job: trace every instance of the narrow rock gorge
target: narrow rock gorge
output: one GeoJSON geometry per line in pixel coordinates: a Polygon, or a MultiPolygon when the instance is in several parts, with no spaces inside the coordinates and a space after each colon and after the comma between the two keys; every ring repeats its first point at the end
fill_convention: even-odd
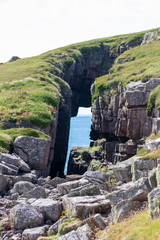
{"type": "Polygon", "coordinates": [[[102,239],[97,235],[100,231],[105,234],[106,240],[113,223],[115,224],[124,220],[128,217],[132,218],[133,213],[144,211],[153,224],[155,219],[160,217],[160,131],[160,78],[159,65],[160,29],[156,29],[145,32],[118,36],[81,43],[54,50],[29,59],[18,59],[10,63],[0,65],[0,89],[1,93],[0,102],[1,113],[0,118],[0,239],[5,240],[33,240],[56,239],[60,240],[75,239],[102,239]],[[71,150],[67,175],[64,177],[64,168],[67,151],[71,117],[77,116],[78,108],[92,106],[92,125],[91,137],[93,141],[90,147],[76,147],[71,150]],[[27,70],[21,66],[27,65],[27,70]]]}

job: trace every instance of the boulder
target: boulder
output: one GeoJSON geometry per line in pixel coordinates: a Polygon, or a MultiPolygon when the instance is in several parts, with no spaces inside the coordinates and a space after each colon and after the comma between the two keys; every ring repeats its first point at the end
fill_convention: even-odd
{"type": "Polygon", "coordinates": [[[158,139],[146,141],[145,144],[145,149],[149,152],[153,151],[159,148],[160,148],[160,138],[158,138],[158,139]]]}
{"type": "Polygon", "coordinates": [[[131,183],[124,184],[121,186],[120,186],[118,190],[114,191],[106,196],[109,198],[111,202],[112,205],[116,205],[120,203],[121,201],[125,201],[129,200],[134,201],[141,201],[139,202],[147,201],[147,198],[148,194],[151,190],[151,186],[150,186],[148,178],[143,177],[135,182],[131,183]]]}
{"type": "Polygon", "coordinates": [[[110,210],[111,206],[110,201],[103,195],[97,195],[95,196],[71,197],[64,196],[63,199],[63,203],[67,212],[68,215],[72,217],[76,217],[84,219],[85,218],[89,216],[89,214],[100,213],[105,213],[105,214],[110,210]]]}
{"type": "Polygon", "coordinates": [[[28,192],[23,194],[22,196],[21,194],[21,197],[25,198],[29,198],[27,199],[32,198],[37,198],[35,199],[42,198],[46,198],[47,196],[45,189],[43,187],[39,186],[40,187],[36,187],[32,190],[28,192]]]}
{"type": "Polygon", "coordinates": [[[67,194],[73,189],[87,185],[89,182],[87,179],[83,178],[82,179],[73,181],[72,182],[68,182],[60,184],[57,185],[58,191],[58,192],[62,194],[62,195],[67,194]]]}
{"type": "Polygon", "coordinates": [[[39,238],[37,237],[43,236],[47,236],[47,231],[49,227],[50,226],[45,225],[45,226],[38,227],[26,229],[23,231],[22,238],[24,240],[36,240],[39,238]]]}
{"type": "Polygon", "coordinates": [[[59,240],[74,240],[72,239],[77,240],[81,239],[84,240],[89,240],[93,239],[91,237],[92,233],[91,235],[91,230],[88,224],[85,225],[80,227],[75,231],[76,230],[74,230],[56,239],[59,240]]]}
{"type": "Polygon", "coordinates": [[[88,196],[99,195],[100,193],[100,187],[91,183],[88,184],[84,186],[81,186],[77,188],[71,190],[70,193],[67,194],[68,197],[81,196],[88,196]]]}
{"type": "Polygon", "coordinates": [[[96,171],[88,171],[84,173],[83,176],[87,178],[90,178],[97,179],[104,182],[108,181],[110,176],[108,174],[96,171]]]}
{"type": "Polygon", "coordinates": [[[48,185],[49,183],[52,187],[56,188],[58,184],[64,183],[67,181],[63,178],[56,177],[54,178],[49,181],[48,180],[48,185]]]}
{"type": "Polygon", "coordinates": [[[149,206],[149,210],[151,218],[155,218],[160,217],[160,187],[158,187],[154,189],[149,193],[148,198],[149,206]]]}
{"type": "Polygon", "coordinates": [[[117,164],[112,166],[112,167],[109,168],[112,170],[113,170],[113,173],[115,178],[119,183],[119,181],[124,182],[128,182],[132,181],[132,179],[131,168],[132,164],[136,158],[137,157],[132,157],[122,162],[118,162],[117,164]]]}
{"type": "Polygon", "coordinates": [[[132,176],[132,180],[135,181],[139,179],[140,178],[144,177],[148,177],[148,172],[153,169],[157,167],[157,159],[147,159],[143,160],[138,158],[138,159],[136,158],[133,163],[131,168],[132,176]]]}
{"type": "Polygon", "coordinates": [[[15,191],[19,193],[20,195],[23,194],[24,194],[34,189],[35,187],[35,185],[33,183],[25,181],[20,181],[16,183],[15,183],[14,187],[15,191]]]}
{"type": "Polygon", "coordinates": [[[10,210],[10,220],[11,224],[14,229],[26,229],[29,227],[33,227],[40,226],[42,225],[44,221],[42,213],[38,210],[32,206],[26,203],[21,203],[17,205],[10,210]]]}
{"type": "Polygon", "coordinates": [[[157,186],[157,181],[156,177],[157,173],[157,169],[156,168],[154,169],[150,171],[149,171],[148,175],[149,183],[152,189],[156,188],[157,186]]]}
{"type": "Polygon", "coordinates": [[[138,201],[129,201],[123,200],[125,201],[122,201],[116,205],[115,204],[112,208],[112,212],[113,222],[116,223],[120,221],[121,221],[129,216],[132,212],[140,209],[141,205],[142,204],[138,201]]]}
{"type": "Polygon", "coordinates": [[[31,204],[33,206],[42,212],[44,216],[45,220],[51,220],[52,222],[56,222],[59,218],[60,217],[62,212],[62,208],[61,204],[57,201],[50,199],[38,199],[31,204]]]}
{"type": "Polygon", "coordinates": [[[14,142],[14,151],[26,162],[27,162],[32,169],[39,169],[37,170],[43,169],[47,166],[49,154],[50,146],[50,140],[36,138],[32,137],[25,136],[21,136],[17,138],[16,138],[14,142]]]}
{"type": "Polygon", "coordinates": [[[0,164],[0,172],[1,174],[10,175],[17,175],[18,173],[18,168],[13,165],[6,166],[8,165],[1,163],[0,164]]]}
{"type": "Polygon", "coordinates": [[[59,228],[64,221],[64,220],[68,218],[66,215],[65,217],[61,218],[50,227],[48,231],[48,235],[47,233],[48,236],[55,235],[58,233],[59,229],[59,228]]]}

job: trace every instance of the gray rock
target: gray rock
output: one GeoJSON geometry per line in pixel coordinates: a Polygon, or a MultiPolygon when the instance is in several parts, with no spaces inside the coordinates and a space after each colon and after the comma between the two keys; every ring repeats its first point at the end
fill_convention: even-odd
{"type": "Polygon", "coordinates": [[[129,158],[129,159],[122,162],[119,162],[115,165],[109,168],[114,171],[113,172],[114,176],[117,181],[125,182],[129,182],[133,180],[132,179],[131,168],[132,164],[136,158],[137,157],[133,157],[129,158]]]}
{"type": "Polygon", "coordinates": [[[47,183],[49,184],[55,188],[56,188],[58,184],[64,183],[67,181],[63,178],[56,177],[54,178],[47,183]]]}
{"type": "Polygon", "coordinates": [[[1,174],[10,175],[17,175],[18,173],[18,168],[16,168],[16,167],[12,165],[8,166],[6,164],[0,163],[0,172],[1,174]]]}
{"type": "Polygon", "coordinates": [[[21,137],[16,138],[14,142],[14,149],[15,151],[24,161],[28,163],[31,168],[36,169],[42,169],[46,167],[48,162],[49,153],[50,145],[50,140],[36,138],[25,136],[21,137]]]}
{"type": "Polygon", "coordinates": [[[55,235],[58,233],[59,229],[59,228],[65,219],[69,218],[65,216],[66,217],[61,218],[49,228],[48,232],[48,236],[55,235]]]}
{"type": "Polygon", "coordinates": [[[43,236],[47,236],[47,233],[48,227],[46,224],[45,226],[32,228],[26,229],[23,231],[22,238],[24,240],[36,240],[40,237],[43,236]]]}
{"type": "Polygon", "coordinates": [[[140,209],[141,205],[141,203],[137,201],[129,201],[123,200],[125,201],[122,201],[116,205],[113,206],[112,209],[113,222],[116,223],[120,221],[121,221],[129,216],[132,212],[140,209]]]}
{"type": "Polygon", "coordinates": [[[0,192],[5,190],[6,187],[8,183],[8,181],[7,177],[2,174],[0,174],[0,192]]]}
{"type": "Polygon", "coordinates": [[[116,205],[122,201],[132,200],[133,201],[146,201],[147,199],[148,194],[151,190],[151,188],[149,184],[148,178],[142,178],[136,181],[136,182],[124,184],[120,187],[119,186],[119,190],[113,191],[112,193],[108,194],[107,198],[109,198],[112,204],[112,205],[116,205]]]}
{"type": "Polygon", "coordinates": [[[88,178],[92,178],[100,180],[104,182],[106,182],[109,178],[110,176],[108,174],[96,171],[89,171],[85,172],[83,176],[88,178]]]}
{"type": "Polygon", "coordinates": [[[37,198],[35,199],[42,198],[46,198],[47,196],[45,189],[43,187],[39,186],[40,187],[36,187],[32,190],[22,195],[20,196],[24,198],[29,198],[27,199],[32,198],[37,198]]]}
{"type": "Polygon", "coordinates": [[[156,188],[157,186],[157,178],[156,180],[157,169],[156,168],[154,169],[150,171],[149,171],[148,175],[149,183],[152,189],[156,188]]]}
{"type": "Polygon", "coordinates": [[[14,187],[15,191],[17,191],[20,195],[23,194],[24,194],[34,189],[35,187],[35,185],[33,183],[25,181],[20,181],[16,183],[15,183],[14,187]]]}
{"type": "Polygon", "coordinates": [[[91,240],[91,230],[88,224],[85,225],[81,227],[79,227],[75,232],[74,230],[56,239],[59,240],[74,240],[72,239],[77,240],[81,239],[84,240],[91,240]]]}
{"type": "Polygon", "coordinates": [[[68,215],[72,217],[85,218],[89,216],[89,214],[98,213],[107,213],[111,206],[110,203],[111,202],[107,199],[106,199],[104,195],[97,195],[95,196],[71,197],[64,196],[63,199],[63,203],[67,212],[68,215]]]}
{"type": "Polygon", "coordinates": [[[148,177],[148,172],[153,169],[157,167],[157,159],[149,159],[143,160],[138,158],[138,159],[136,158],[133,163],[131,168],[132,176],[132,180],[135,181],[142,177],[148,177]]]}
{"type": "Polygon", "coordinates": [[[160,217],[160,187],[158,187],[154,189],[149,193],[148,197],[149,207],[150,216],[153,218],[155,218],[160,217]]]}
{"type": "Polygon", "coordinates": [[[125,92],[126,102],[126,106],[129,108],[131,108],[139,106],[139,107],[142,106],[146,106],[147,104],[147,100],[146,95],[144,91],[127,91],[125,92]]]}
{"type": "Polygon", "coordinates": [[[76,188],[70,191],[71,192],[67,194],[68,197],[81,196],[87,196],[100,195],[100,187],[97,186],[91,183],[89,184],[87,184],[87,185],[76,188]]]}
{"type": "Polygon", "coordinates": [[[157,169],[156,177],[157,181],[157,185],[159,188],[160,184],[160,164],[158,164],[157,169]]]}
{"type": "Polygon", "coordinates": [[[43,223],[44,222],[42,213],[32,206],[26,203],[22,203],[17,205],[10,210],[10,221],[14,229],[26,229],[29,227],[34,227],[42,225],[43,223]]]}
{"type": "Polygon", "coordinates": [[[72,189],[73,189],[87,185],[89,182],[87,179],[83,178],[82,179],[73,181],[72,182],[68,182],[60,184],[57,185],[58,191],[60,193],[64,195],[64,194],[68,194],[71,190],[72,189]]]}
{"type": "Polygon", "coordinates": [[[146,141],[145,144],[145,149],[149,152],[153,151],[159,148],[160,148],[160,138],[158,138],[158,139],[146,141]]]}
{"type": "Polygon", "coordinates": [[[148,43],[152,41],[157,35],[158,34],[156,30],[155,32],[149,32],[145,33],[145,36],[144,34],[143,40],[141,45],[147,44],[148,43]]]}
{"type": "Polygon", "coordinates": [[[46,220],[50,220],[54,222],[56,222],[59,218],[60,217],[62,212],[62,208],[61,204],[57,201],[50,199],[39,199],[35,201],[32,204],[32,206],[36,207],[38,209],[43,212],[45,219],[46,220]]]}
{"type": "Polygon", "coordinates": [[[30,173],[26,173],[21,175],[15,176],[10,176],[10,178],[12,182],[13,185],[18,182],[20,181],[24,181],[31,182],[34,184],[37,182],[37,178],[34,174],[30,173]]]}

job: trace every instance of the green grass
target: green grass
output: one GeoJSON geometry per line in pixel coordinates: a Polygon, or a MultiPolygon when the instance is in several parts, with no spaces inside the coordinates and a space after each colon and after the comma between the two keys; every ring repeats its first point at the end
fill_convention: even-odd
{"type": "Polygon", "coordinates": [[[130,219],[125,220],[110,227],[108,231],[102,231],[97,234],[98,239],[109,240],[121,240],[125,239],[130,240],[159,240],[160,238],[160,220],[158,219],[152,220],[150,217],[148,210],[145,210],[145,211],[137,213],[130,217],[130,219]]]}
{"type": "MultiPolygon", "coordinates": [[[[122,85],[125,87],[131,81],[136,81],[141,80],[143,83],[152,77],[160,77],[160,70],[159,66],[160,58],[160,41],[152,41],[148,44],[138,46],[127,51],[120,55],[116,60],[120,59],[133,58],[134,60],[130,62],[126,62],[122,64],[116,64],[109,70],[110,74],[105,75],[96,79],[95,82],[95,92],[93,96],[93,101],[97,96],[101,95],[108,94],[110,95],[118,90],[118,85],[122,85]]],[[[155,107],[159,106],[160,95],[159,92],[159,88],[157,88],[157,93],[153,93],[156,94],[157,98],[151,101],[151,107],[149,107],[148,112],[155,102],[155,107]]],[[[153,97],[150,98],[153,99],[153,97]]]]}
{"type": "Polygon", "coordinates": [[[150,115],[153,109],[153,108],[160,109],[160,86],[157,86],[150,94],[148,103],[147,108],[147,115],[150,115]]]}

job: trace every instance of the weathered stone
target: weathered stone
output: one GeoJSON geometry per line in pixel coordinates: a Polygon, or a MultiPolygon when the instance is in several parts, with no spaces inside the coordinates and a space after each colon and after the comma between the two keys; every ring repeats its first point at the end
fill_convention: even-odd
{"type": "Polygon", "coordinates": [[[50,199],[38,199],[32,203],[32,206],[36,207],[39,210],[43,212],[45,219],[46,220],[50,220],[54,222],[56,222],[59,218],[61,214],[62,210],[62,208],[61,204],[57,201],[50,199]]]}
{"type": "Polygon", "coordinates": [[[38,238],[38,237],[42,236],[46,236],[47,234],[48,227],[46,224],[45,226],[32,228],[26,229],[23,231],[22,238],[24,240],[37,240],[38,238]]]}
{"type": "Polygon", "coordinates": [[[48,236],[55,235],[58,233],[59,228],[65,219],[67,219],[66,215],[65,217],[61,218],[50,227],[47,234],[48,236]]]}
{"type": "Polygon", "coordinates": [[[42,213],[32,206],[26,203],[22,203],[17,205],[10,210],[10,221],[13,227],[13,228],[18,229],[25,229],[29,227],[34,227],[39,226],[43,224],[43,217],[42,213]]]}
{"type": "Polygon", "coordinates": [[[69,193],[71,190],[72,189],[79,188],[77,187],[84,186],[90,182],[86,179],[84,177],[83,179],[77,180],[71,182],[61,183],[63,184],[58,184],[58,185],[57,187],[59,192],[64,195],[65,194],[69,193]]]}
{"type": "Polygon", "coordinates": [[[121,221],[129,216],[132,212],[140,209],[141,203],[137,201],[128,201],[124,200],[117,204],[112,207],[112,210],[113,222],[116,223],[120,221],[121,221]]]}
{"type": "Polygon", "coordinates": [[[146,141],[145,145],[145,149],[149,152],[153,151],[159,148],[160,148],[160,138],[158,138],[158,139],[146,141]]]}
{"type": "Polygon", "coordinates": [[[49,153],[50,145],[50,140],[34,138],[32,137],[24,136],[22,137],[18,137],[14,142],[14,147],[15,151],[19,156],[28,163],[31,168],[36,169],[42,169],[46,167],[48,162],[49,153]],[[24,155],[25,155],[25,159],[24,159],[24,155]],[[23,155],[22,153],[23,151],[23,155]]]}
{"type": "Polygon", "coordinates": [[[157,186],[157,178],[156,180],[157,169],[156,168],[154,169],[150,171],[149,171],[148,175],[149,183],[152,189],[156,188],[157,186]]]}
{"type": "Polygon", "coordinates": [[[97,179],[101,181],[105,182],[109,179],[109,175],[108,174],[96,171],[89,171],[85,172],[83,176],[90,179],[90,178],[97,179]]]}
{"type": "Polygon", "coordinates": [[[67,194],[68,197],[81,196],[88,196],[99,195],[100,193],[100,187],[95,185],[91,183],[89,184],[87,184],[87,185],[76,188],[70,191],[71,192],[67,194]]]}
{"type": "Polygon", "coordinates": [[[30,182],[24,181],[21,181],[17,182],[14,186],[14,188],[20,195],[28,192],[35,188],[35,185],[30,182]]]}
{"type": "Polygon", "coordinates": [[[148,196],[149,208],[150,216],[153,218],[160,217],[160,187],[156,187],[158,188],[153,189],[149,194],[148,196]]]}
{"type": "Polygon", "coordinates": [[[132,181],[131,167],[136,157],[131,157],[133,158],[129,158],[129,159],[122,162],[117,163],[115,166],[110,167],[111,170],[113,170],[114,176],[115,177],[117,181],[125,182],[129,182],[132,181]]]}
{"type": "Polygon", "coordinates": [[[98,213],[107,213],[111,206],[110,203],[111,202],[107,199],[106,199],[104,195],[95,195],[97,196],[92,196],[74,197],[70,197],[64,196],[63,199],[63,203],[69,216],[81,218],[85,218],[89,216],[89,214],[98,213]]]}
{"type": "Polygon", "coordinates": [[[2,174],[0,174],[0,192],[5,190],[6,187],[8,183],[8,181],[7,177],[2,174]]]}
{"type": "Polygon", "coordinates": [[[157,166],[157,159],[148,159],[144,160],[137,158],[139,159],[135,159],[133,163],[131,168],[132,176],[132,180],[135,181],[142,177],[148,177],[148,172],[154,168],[158,167],[157,166]]]}
{"type": "Polygon", "coordinates": [[[18,168],[17,168],[13,166],[12,165],[8,166],[2,163],[0,163],[0,172],[1,174],[10,175],[17,175],[18,173],[18,168]]]}
{"type": "Polygon", "coordinates": [[[12,180],[13,184],[15,184],[17,182],[21,181],[25,181],[32,182],[34,185],[37,181],[37,178],[34,174],[30,173],[26,173],[18,176],[14,176],[10,177],[12,180]]]}
{"type": "Polygon", "coordinates": [[[148,178],[145,178],[145,177],[136,181],[136,182],[124,184],[120,187],[119,186],[119,190],[114,191],[106,196],[109,198],[112,204],[112,205],[116,205],[122,201],[128,200],[137,201],[146,201],[147,199],[148,194],[151,190],[151,188],[149,184],[148,178]]]}
{"type": "Polygon", "coordinates": [[[72,239],[77,240],[81,239],[86,240],[91,240],[91,230],[88,224],[85,225],[81,227],[79,227],[75,232],[74,230],[56,239],[59,240],[74,240],[72,239]]]}
{"type": "Polygon", "coordinates": [[[47,183],[56,188],[58,184],[64,183],[67,181],[63,178],[56,177],[54,178],[47,183]]]}
{"type": "Polygon", "coordinates": [[[158,34],[156,30],[155,32],[149,32],[145,33],[145,36],[144,34],[143,40],[141,45],[147,44],[148,43],[152,41],[157,35],[158,34]]]}
{"type": "Polygon", "coordinates": [[[43,187],[39,186],[40,187],[36,187],[32,190],[22,195],[23,198],[29,198],[27,199],[32,198],[37,198],[35,199],[42,198],[46,198],[47,196],[45,189],[43,187]]]}
{"type": "Polygon", "coordinates": [[[146,95],[144,91],[137,91],[131,92],[133,91],[126,91],[125,94],[126,100],[126,104],[128,108],[130,108],[138,106],[146,106],[147,102],[146,95]]]}
{"type": "MultiPolygon", "coordinates": [[[[158,164],[157,169],[156,177],[157,181],[157,185],[159,188],[160,184],[160,164],[158,164]]],[[[159,160],[158,159],[158,161],[159,161],[159,160]]]]}

